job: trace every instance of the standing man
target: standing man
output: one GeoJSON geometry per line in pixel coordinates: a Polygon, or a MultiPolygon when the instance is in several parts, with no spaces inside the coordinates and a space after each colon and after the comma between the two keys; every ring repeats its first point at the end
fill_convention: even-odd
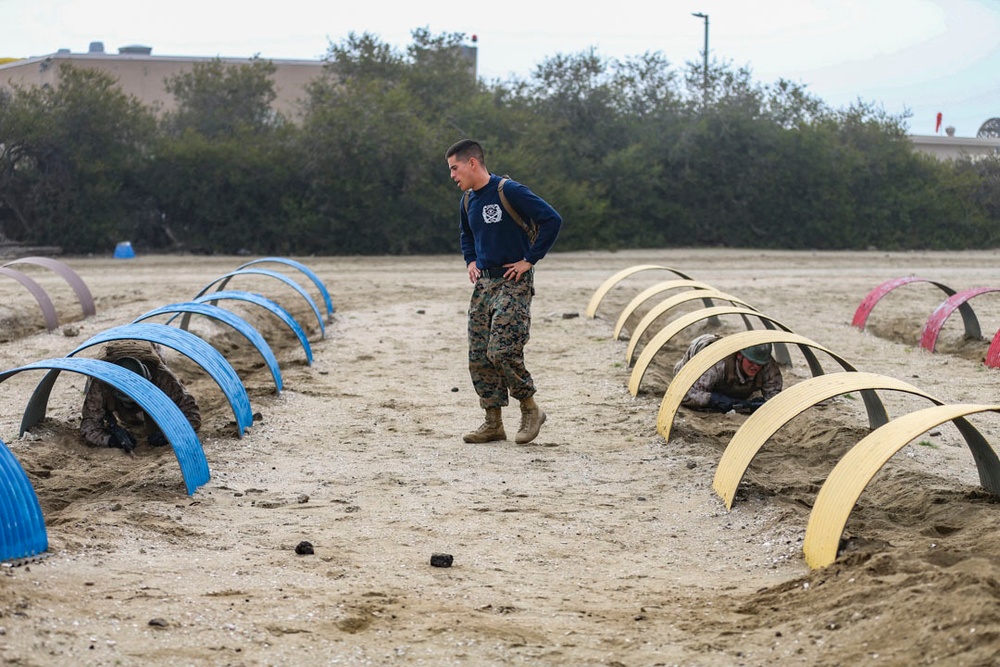
{"type": "Polygon", "coordinates": [[[451,177],[464,192],[460,209],[460,240],[469,279],[474,286],[469,309],[468,331],[470,375],[486,416],[483,424],[462,438],[469,443],[482,443],[506,439],[501,413],[510,395],[520,402],[521,422],[515,440],[519,445],[528,443],[536,438],[547,417],[534,400],[536,388],[524,364],[523,349],[529,338],[531,300],[534,294],[532,267],[545,256],[555,241],[562,223],[560,215],[547,203],[522,184],[490,173],[485,163],[483,149],[477,142],[466,139],[451,146],[446,153],[451,177]]]}

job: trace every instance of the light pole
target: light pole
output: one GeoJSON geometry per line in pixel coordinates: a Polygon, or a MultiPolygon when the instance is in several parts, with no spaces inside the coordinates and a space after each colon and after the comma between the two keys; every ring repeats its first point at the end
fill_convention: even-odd
{"type": "Polygon", "coordinates": [[[709,15],[699,12],[697,13],[692,13],[692,16],[704,19],[704,39],[703,62],[703,93],[704,103],[707,107],[708,97],[708,74],[709,52],[709,15]]]}

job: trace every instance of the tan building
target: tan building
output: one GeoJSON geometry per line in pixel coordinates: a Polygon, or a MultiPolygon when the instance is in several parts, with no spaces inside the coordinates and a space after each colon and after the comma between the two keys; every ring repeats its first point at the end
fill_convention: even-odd
{"type": "MultiPolygon", "coordinates": [[[[72,53],[66,48],[49,55],[0,62],[0,87],[9,87],[11,83],[27,86],[56,85],[59,66],[63,63],[100,70],[115,77],[123,91],[140,99],[147,105],[159,111],[171,111],[175,106],[173,96],[167,93],[164,86],[166,79],[190,70],[194,63],[211,61],[215,58],[180,56],[154,56],[151,47],[141,46],[120,47],[117,54],[106,53],[101,42],[92,42],[87,53],[72,53]]],[[[319,60],[270,60],[276,68],[274,76],[276,99],[274,103],[275,110],[293,119],[300,114],[300,101],[306,97],[305,87],[311,81],[321,75],[324,62],[319,60]]],[[[236,65],[250,63],[248,58],[219,58],[223,63],[236,65]]]]}
{"type": "MultiPolygon", "coordinates": [[[[165,80],[191,69],[193,63],[213,61],[211,57],[173,56],[154,56],[151,47],[137,45],[120,47],[117,54],[106,53],[102,42],[92,42],[87,53],[72,53],[67,49],[61,49],[54,54],[23,59],[0,59],[0,88],[9,87],[11,83],[28,86],[55,85],[60,64],[67,63],[77,67],[87,67],[107,72],[117,79],[123,92],[136,97],[148,106],[162,112],[175,108],[174,98],[164,88],[165,80]]],[[[320,60],[288,60],[266,59],[275,66],[274,80],[276,97],[273,108],[294,121],[301,115],[301,101],[307,97],[306,88],[311,81],[321,76],[324,62],[320,60]]],[[[471,72],[475,77],[477,64],[477,47],[473,46],[459,46],[459,56],[468,59],[471,72]]],[[[220,58],[223,63],[235,65],[250,63],[248,58],[220,58]]]]}

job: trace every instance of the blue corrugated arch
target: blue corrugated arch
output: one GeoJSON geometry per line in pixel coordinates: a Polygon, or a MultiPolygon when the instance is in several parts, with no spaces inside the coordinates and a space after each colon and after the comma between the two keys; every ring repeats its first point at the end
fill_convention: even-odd
{"type": "MultiPolygon", "coordinates": [[[[194,301],[198,303],[214,303],[220,300],[242,300],[261,306],[279,318],[293,333],[297,338],[305,353],[308,365],[312,364],[313,357],[311,347],[303,330],[295,318],[277,303],[261,295],[249,292],[234,290],[229,290],[213,293],[198,297],[194,301]]],[[[186,314],[181,323],[180,328],[186,330],[188,318],[186,314]]]]}
{"type": "MultiPolygon", "coordinates": [[[[69,353],[66,357],[72,357],[78,352],[89,347],[113,340],[144,340],[165,345],[187,356],[204,369],[217,383],[231,405],[237,424],[239,437],[243,436],[245,429],[252,425],[252,413],[246,389],[233,368],[218,351],[205,341],[192,333],[161,324],[149,323],[125,325],[106,330],[89,339],[69,353]]],[[[54,370],[45,376],[36,388],[22,417],[21,430],[22,434],[44,418],[49,396],[60,371],[54,370]]]]}
{"type": "Polygon", "coordinates": [[[38,555],[48,550],[47,534],[41,509],[37,496],[23,468],[4,443],[0,440],[0,561],[14,560],[38,555]]]}
{"type": "Polygon", "coordinates": [[[233,277],[244,275],[262,275],[276,279],[284,283],[299,293],[307,302],[314,313],[320,328],[321,338],[325,337],[325,328],[322,316],[314,300],[298,283],[282,273],[264,269],[252,268],[244,268],[226,274],[217,278],[199,291],[194,300],[200,300],[196,298],[207,294],[209,289],[214,285],[218,285],[217,292],[221,292],[225,284],[233,277]]]}
{"type": "MultiPolygon", "coordinates": [[[[306,275],[318,289],[324,301],[326,308],[329,322],[335,311],[330,295],[325,285],[317,275],[310,269],[300,262],[283,257],[266,257],[250,261],[237,267],[237,271],[256,264],[272,262],[284,264],[297,269],[306,275]]],[[[218,290],[223,290],[228,280],[228,278],[219,284],[218,290]]]]}
{"type": "MultiPolygon", "coordinates": [[[[33,402],[44,384],[51,376],[50,389],[60,371],[70,371],[88,376],[105,383],[130,396],[157,425],[166,437],[172,448],[179,463],[187,491],[190,496],[210,478],[207,460],[197,435],[178,406],[156,386],[141,376],[113,363],[97,359],[65,357],[42,360],[0,373],[0,383],[17,373],[30,370],[50,370],[32,397],[33,402]]],[[[28,429],[22,420],[22,434],[28,429]]],[[[49,392],[45,391],[46,403],[49,392]]],[[[42,417],[45,412],[42,404],[42,417]]]]}
{"type": "Polygon", "coordinates": [[[171,322],[176,318],[178,313],[186,313],[199,314],[222,322],[230,326],[247,339],[258,350],[268,367],[274,380],[277,393],[281,392],[283,388],[282,379],[277,360],[267,342],[257,330],[245,320],[232,312],[217,306],[205,303],[187,302],[167,305],[147,312],[134,320],[135,323],[164,314],[173,314],[167,323],[171,322]]]}

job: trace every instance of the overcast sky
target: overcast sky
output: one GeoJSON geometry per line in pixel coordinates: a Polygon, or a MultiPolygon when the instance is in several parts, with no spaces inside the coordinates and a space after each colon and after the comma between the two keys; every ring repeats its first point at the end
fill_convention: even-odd
{"type": "Polygon", "coordinates": [[[137,44],[152,47],[154,55],[174,55],[316,59],[351,32],[371,32],[400,50],[411,43],[411,30],[424,27],[435,33],[478,35],[479,75],[487,80],[528,75],[544,58],[557,54],[575,54],[594,47],[601,56],[619,58],[657,50],[675,65],[701,60],[705,23],[692,12],[709,14],[709,51],[713,59],[751,68],[757,81],[770,84],[783,77],[806,85],[811,92],[836,108],[860,99],[880,104],[890,113],[913,112],[907,124],[913,134],[935,134],[936,113],[943,113],[942,129],[954,125],[957,136],[974,136],[985,119],[1000,116],[1000,0],[634,0],[630,2],[572,3],[565,0],[509,0],[493,3],[456,3],[437,0],[399,1],[286,0],[266,5],[205,0],[174,0],[149,4],[138,0],[0,0],[0,57],[26,57],[53,53],[61,48],[86,53],[91,41],[103,41],[106,52],[117,53],[119,47],[137,44]]]}

